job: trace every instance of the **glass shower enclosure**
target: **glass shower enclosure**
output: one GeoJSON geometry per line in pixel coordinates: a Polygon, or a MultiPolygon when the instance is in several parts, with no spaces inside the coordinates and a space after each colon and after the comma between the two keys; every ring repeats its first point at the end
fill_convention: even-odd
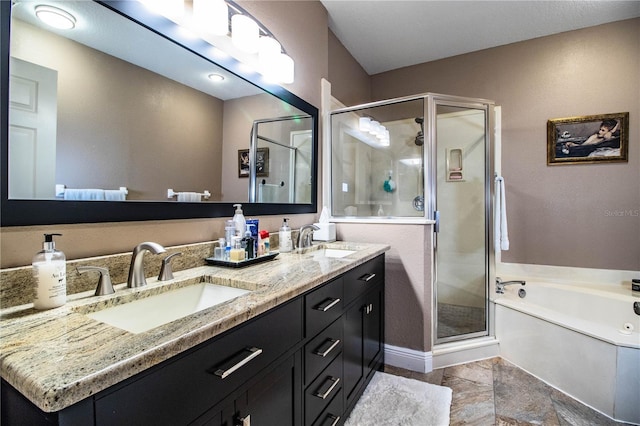
{"type": "Polygon", "coordinates": [[[312,191],[313,138],[312,131],[312,117],[305,115],[297,115],[255,120],[252,127],[249,153],[249,201],[259,203],[291,203],[300,204],[311,203],[312,191]]]}
{"type": "Polygon", "coordinates": [[[493,164],[491,160],[493,102],[484,100],[433,94],[424,94],[339,109],[331,113],[330,174],[332,219],[340,221],[382,221],[433,224],[432,282],[433,296],[432,313],[434,344],[442,343],[489,335],[488,300],[489,278],[493,273],[491,210],[493,164]]]}

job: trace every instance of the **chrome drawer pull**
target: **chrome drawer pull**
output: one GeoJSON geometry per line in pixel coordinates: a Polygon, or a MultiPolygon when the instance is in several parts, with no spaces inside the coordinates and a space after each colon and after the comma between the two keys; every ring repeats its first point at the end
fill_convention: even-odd
{"type": "Polygon", "coordinates": [[[323,392],[322,391],[322,387],[313,395],[324,400],[325,399],[327,398],[338,384],[340,382],[340,378],[330,377],[329,376],[328,380],[323,383],[323,386],[329,382],[334,382],[329,385],[328,389],[323,392]]]}
{"type": "Polygon", "coordinates": [[[333,299],[329,298],[322,303],[316,306],[314,309],[324,312],[328,311],[330,309],[339,303],[342,300],[339,298],[333,299]]]}
{"type": "Polygon", "coordinates": [[[222,368],[218,369],[213,373],[223,379],[227,377],[245,365],[250,361],[258,356],[263,352],[261,348],[252,347],[250,348],[245,348],[240,354],[240,356],[235,356],[233,360],[234,364],[230,367],[226,369],[222,368]],[[250,353],[248,355],[244,355],[245,351],[250,353]],[[241,355],[242,359],[236,361],[241,355]]]}
{"type": "Polygon", "coordinates": [[[324,343],[330,343],[330,345],[326,350],[322,351],[321,349],[318,349],[313,353],[322,357],[325,357],[334,349],[340,344],[340,339],[329,339],[324,343]]]}
{"type": "Polygon", "coordinates": [[[250,415],[246,416],[246,417],[238,419],[239,421],[236,426],[251,426],[251,419],[250,415]]]}
{"type": "Polygon", "coordinates": [[[330,423],[329,426],[333,426],[337,425],[341,417],[340,416],[336,416],[330,413],[329,412],[325,418],[325,420],[322,424],[324,425],[327,424],[327,419],[330,423]]]}
{"type": "Polygon", "coordinates": [[[358,280],[366,282],[368,282],[374,278],[375,278],[376,274],[374,273],[368,273],[370,274],[365,274],[358,278],[358,280]]]}

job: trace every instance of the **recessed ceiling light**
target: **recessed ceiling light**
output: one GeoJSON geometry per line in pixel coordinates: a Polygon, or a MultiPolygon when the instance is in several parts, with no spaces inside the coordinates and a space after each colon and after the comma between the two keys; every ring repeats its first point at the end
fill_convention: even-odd
{"type": "Polygon", "coordinates": [[[211,81],[216,82],[220,82],[224,80],[226,78],[222,75],[214,73],[213,73],[211,74],[209,74],[208,77],[211,81]]]}
{"type": "Polygon", "coordinates": [[[63,10],[52,6],[44,5],[38,5],[35,9],[36,16],[46,24],[59,29],[71,29],[75,27],[76,20],[74,16],[63,10]]]}

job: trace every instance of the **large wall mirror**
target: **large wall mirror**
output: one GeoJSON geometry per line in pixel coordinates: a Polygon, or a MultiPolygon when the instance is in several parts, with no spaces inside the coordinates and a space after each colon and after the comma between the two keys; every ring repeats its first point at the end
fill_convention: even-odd
{"type": "Polygon", "coordinates": [[[209,43],[186,34],[174,22],[148,11],[140,1],[47,1],[18,0],[0,3],[2,24],[2,217],[2,226],[217,217],[231,216],[233,203],[242,202],[249,215],[310,213],[317,211],[317,109],[279,86],[264,82],[259,74],[244,71],[240,63],[229,57],[222,57],[209,43]],[[45,26],[34,14],[35,5],[49,4],[73,14],[77,25],[71,30],[58,30],[45,26]]]}

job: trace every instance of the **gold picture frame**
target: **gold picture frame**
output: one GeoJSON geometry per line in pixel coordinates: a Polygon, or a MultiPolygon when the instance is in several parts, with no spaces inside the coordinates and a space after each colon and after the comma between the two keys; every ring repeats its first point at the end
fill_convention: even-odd
{"type": "Polygon", "coordinates": [[[547,121],[547,164],[551,165],[617,162],[628,162],[628,146],[629,112],[616,113],[552,119],[547,121]]]}

